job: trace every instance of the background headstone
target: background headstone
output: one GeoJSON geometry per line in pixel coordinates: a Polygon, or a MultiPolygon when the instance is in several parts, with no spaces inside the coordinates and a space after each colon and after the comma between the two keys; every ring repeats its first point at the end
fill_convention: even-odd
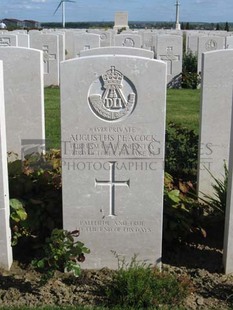
{"type": "Polygon", "coordinates": [[[7,47],[0,49],[0,60],[3,60],[4,78],[5,101],[6,119],[7,147],[7,152],[13,152],[21,156],[22,140],[45,140],[44,103],[44,94],[43,71],[43,55],[41,51],[25,48],[7,47]]]}
{"type": "Polygon", "coordinates": [[[78,34],[74,36],[74,53],[75,57],[80,56],[80,52],[84,50],[84,51],[87,50],[100,47],[100,35],[88,33],[83,33],[85,34],[78,34]]]}
{"type": "Polygon", "coordinates": [[[194,32],[194,33],[189,31],[189,32],[186,33],[186,53],[192,52],[192,53],[197,55],[198,49],[198,39],[200,35],[201,37],[201,34],[194,32]]]}
{"type": "Polygon", "coordinates": [[[155,51],[155,47],[157,42],[156,37],[156,33],[155,33],[151,31],[143,31],[142,33],[141,31],[142,41],[142,47],[145,49],[152,50],[150,51],[155,51]]]}
{"type": "Polygon", "coordinates": [[[111,46],[112,40],[112,30],[106,30],[94,29],[90,29],[89,28],[88,33],[92,33],[100,35],[100,47],[106,47],[111,46]]]}
{"type": "Polygon", "coordinates": [[[220,36],[215,36],[211,35],[213,36],[202,36],[198,37],[198,73],[201,72],[202,64],[201,65],[202,57],[202,53],[212,51],[225,49],[225,38],[220,36]]]}
{"type": "Polygon", "coordinates": [[[64,229],[71,230],[80,229],[80,238],[91,251],[84,263],[83,268],[100,268],[104,267],[117,268],[117,260],[113,252],[124,257],[129,262],[136,253],[139,260],[144,260],[153,264],[161,262],[163,198],[163,172],[165,121],[166,82],[166,63],[146,58],[119,55],[115,56],[106,55],[93,57],[83,57],[61,63],[61,115],[62,141],[63,219],[64,229]]]}
{"type": "Polygon", "coordinates": [[[18,33],[17,35],[18,39],[18,46],[21,47],[29,48],[30,43],[29,42],[29,35],[27,34],[22,33],[18,33]]]}
{"type": "Polygon", "coordinates": [[[220,50],[203,54],[202,75],[202,85],[201,108],[200,110],[201,114],[199,141],[199,155],[198,178],[198,192],[201,197],[203,194],[213,195],[213,190],[211,184],[213,180],[210,173],[217,179],[222,179],[224,174],[224,160],[228,164],[229,155],[230,133],[232,103],[233,67],[233,50],[220,50]]]}
{"type": "Polygon", "coordinates": [[[9,270],[11,266],[13,261],[12,254],[11,241],[10,218],[9,196],[8,183],[7,158],[6,139],[5,116],[4,90],[3,85],[3,64],[0,60],[0,268],[3,268],[9,270]]]}
{"type": "Polygon", "coordinates": [[[12,34],[6,33],[4,34],[0,34],[0,47],[19,46],[18,45],[18,38],[16,34],[12,34]]]}
{"type": "Polygon", "coordinates": [[[156,59],[165,61],[167,64],[167,81],[169,82],[182,73],[182,60],[183,40],[181,36],[171,35],[158,35],[157,37],[156,52],[156,59]]]}
{"type": "Polygon", "coordinates": [[[134,34],[119,34],[114,36],[114,46],[119,46],[135,48],[141,48],[142,46],[142,39],[140,35],[134,34]]]}
{"type": "Polygon", "coordinates": [[[30,38],[30,47],[36,49],[43,51],[44,76],[44,86],[59,85],[59,39],[58,35],[52,34],[43,34],[39,35],[32,35],[30,38]]]}
{"type": "Polygon", "coordinates": [[[226,49],[233,49],[233,36],[227,36],[226,39],[226,49]]]}

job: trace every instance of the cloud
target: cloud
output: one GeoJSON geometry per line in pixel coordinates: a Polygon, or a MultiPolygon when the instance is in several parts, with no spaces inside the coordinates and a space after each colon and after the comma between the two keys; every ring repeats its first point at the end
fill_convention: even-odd
{"type": "Polygon", "coordinates": [[[47,1],[45,0],[31,0],[32,3],[45,3],[47,1]]]}
{"type": "Polygon", "coordinates": [[[200,4],[205,4],[212,3],[215,1],[213,0],[195,0],[195,3],[200,4]]]}

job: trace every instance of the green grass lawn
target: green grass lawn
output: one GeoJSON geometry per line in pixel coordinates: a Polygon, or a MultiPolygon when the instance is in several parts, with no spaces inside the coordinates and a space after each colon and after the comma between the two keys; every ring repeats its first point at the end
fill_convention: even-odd
{"type": "MultiPolygon", "coordinates": [[[[181,89],[169,89],[167,93],[167,123],[172,122],[176,123],[193,130],[198,134],[199,120],[200,91],[201,90],[181,89]]],[[[49,143],[47,148],[60,148],[60,92],[59,88],[55,87],[56,88],[45,88],[45,106],[46,128],[46,137],[49,143]]]]}
{"type": "Polygon", "coordinates": [[[57,87],[47,87],[49,88],[45,88],[45,123],[46,133],[47,145],[47,149],[52,148],[60,148],[60,116],[60,89],[57,87]]]}
{"type": "Polygon", "coordinates": [[[172,122],[176,123],[188,128],[194,130],[198,135],[199,129],[199,118],[200,96],[200,90],[184,89],[169,89],[167,93],[167,116],[166,123],[172,122]]]}

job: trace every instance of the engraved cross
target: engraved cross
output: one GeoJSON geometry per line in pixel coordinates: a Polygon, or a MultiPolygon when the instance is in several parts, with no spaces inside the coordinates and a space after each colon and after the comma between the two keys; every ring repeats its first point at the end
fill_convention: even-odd
{"type": "Polygon", "coordinates": [[[8,38],[0,38],[0,46],[11,46],[10,41],[10,39],[8,38]]]}
{"type": "Polygon", "coordinates": [[[175,61],[179,61],[180,57],[179,55],[174,55],[173,51],[173,47],[172,46],[168,46],[167,49],[167,53],[166,55],[162,55],[161,54],[160,59],[167,62],[167,74],[171,75],[173,70],[173,62],[175,61]]]}
{"type": "Polygon", "coordinates": [[[130,185],[130,180],[124,181],[116,181],[115,178],[115,163],[117,162],[109,162],[110,168],[110,176],[109,180],[101,181],[95,179],[95,186],[109,186],[110,190],[110,203],[109,216],[116,216],[115,211],[115,187],[120,186],[125,186],[129,187],[130,185]]]}
{"type": "Polygon", "coordinates": [[[52,60],[56,60],[56,54],[49,54],[49,49],[48,45],[44,45],[43,48],[44,56],[43,54],[44,62],[44,73],[49,73],[49,62],[52,60]]]}

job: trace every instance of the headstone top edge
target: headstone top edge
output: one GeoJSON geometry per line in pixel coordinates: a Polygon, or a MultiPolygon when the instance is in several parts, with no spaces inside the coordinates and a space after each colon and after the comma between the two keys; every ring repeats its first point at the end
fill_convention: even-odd
{"type": "Polygon", "coordinates": [[[130,55],[116,54],[118,55],[111,54],[107,55],[105,54],[103,55],[95,55],[85,56],[74,58],[67,60],[61,62],[61,66],[62,65],[65,63],[77,62],[84,61],[87,59],[91,59],[95,58],[100,59],[104,59],[108,58],[117,59],[115,58],[122,59],[120,58],[124,59],[127,58],[137,60],[144,60],[156,63],[166,64],[164,61],[156,59],[151,59],[147,57],[138,56],[130,55]]]}
{"type": "Polygon", "coordinates": [[[229,53],[229,54],[233,53],[233,48],[231,49],[220,49],[209,51],[204,52],[201,54],[208,55],[220,53],[225,53],[225,54],[229,53]]]}

